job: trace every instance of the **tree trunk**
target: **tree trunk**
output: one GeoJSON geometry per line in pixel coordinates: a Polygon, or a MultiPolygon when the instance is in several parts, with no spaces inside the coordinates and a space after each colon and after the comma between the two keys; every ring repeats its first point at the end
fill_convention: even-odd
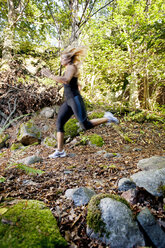
{"type": "Polygon", "coordinates": [[[77,42],[78,43],[79,34],[78,19],[78,13],[79,5],[78,0],[71,0],[69,1],[70,3],[69,7],[70,5],[71,25],[71,34],[69,43],[72,44],[73,42],[77,42]]]}
{"type": "Polygon", "coordinates": [[[132,76],[129,76],[128,80],[130,84],[129,83],[130,91],[129,89],[130,94],[129,101],[129,107],[133,109],[136,109],[140,107],[140,104],[138,94],[139,94],[138,89],[138,84],[137,77],[135,71],[133,71],[131,75],[132,76]]]}
{"type": "Polygon", "coordinates": [[[129,85],[129,95],[130,93],[129,100],[129,107],[133,109],[141,108],[140,107],[139,95],[138,86],[138,82],[136,73],[135,69],[133,65],[133,55],[131,47],[130,47],[128,43],[127,46],[130,58],[131,64],[130,73],[132,74],[128,77],[129,85]]]}
{"type": "Polygon", "coordinates": [[[10,60],[12,56],[12,52],[14,44],[14,34],[15,22],[15,18],[16,14],[15,13],[14,2],[13,0],[9,0],[7,1],[8,7],[8,24],[4,31],[3,36],[4,41],[3,42],[2,59],[6,61],[10,60]]]}
{"type": "Polygon", "coordinates": [[[143,103],[143,107],[146,109],[150,109],[149,98],[149,89],[148,76],[147,61],[146,63],[145,70],[144,85],[144,91],[143,100],[144,98],[143,103]]]}

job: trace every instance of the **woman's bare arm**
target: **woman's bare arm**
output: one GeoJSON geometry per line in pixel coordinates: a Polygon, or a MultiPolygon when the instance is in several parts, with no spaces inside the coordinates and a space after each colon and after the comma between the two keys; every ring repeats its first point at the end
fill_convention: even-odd
{"type": "Polygon", "coordinates": [[[74,75],[76,74],[77,70],[75,66],[73,65],[68,65],[66,69],[66,71],[64,75],[65,76],[53,76],[53,74],[51,78],[57,82],[59,83],[68,84],[74,75]]]}

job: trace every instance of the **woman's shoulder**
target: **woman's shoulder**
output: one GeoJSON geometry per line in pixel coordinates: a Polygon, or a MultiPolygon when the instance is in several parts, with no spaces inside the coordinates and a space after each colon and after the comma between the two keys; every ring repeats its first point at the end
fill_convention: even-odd
{"type": "Polygon", "coordinates": [[[76,78],[78,74],[78,69],[76,65],[72,64],[68,64],[70,65],[67,65],[67,71],[71,71],[70,72],[72,71],[73,74],[76,78]]]}

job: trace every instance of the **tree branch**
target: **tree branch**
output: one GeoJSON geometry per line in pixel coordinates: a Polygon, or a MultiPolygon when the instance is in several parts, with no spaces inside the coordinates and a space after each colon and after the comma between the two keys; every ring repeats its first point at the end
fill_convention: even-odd
{"type": "Polygon", "coordinates": [[[51,8],[50,8],[48,0],[46,0],[47,5],[51,15],[56,27],[57,31],[58,33],[59,31],[59,29],[53,14],[51,8]]]}
{"type": "Polygon", "coordinates": [[[86,24],[88,20],[101,10],[113,2],[115,0],[112,0],[108,2],[108,3],[101,7],[92,14],[90,16],[90,13],[84,22],[82,22],[82,24],[80,25],[80,29],[84,24],[86,24]]]}
{"type": "Polygon", "coordinates": [[[78,24],[78,27],[80,25],[83,18],[85,14],[87,8],[90,0],[87,0],[84,8],[83,11],[82,15],[78,24]]]}
{"type": "MultiPolygon", "coordinates": [[[[16,103],[17,101],[17,97],[14,101],[14,106],[13,111],[11,111],[3,126],[4,128],[9,121],[12,115],[15,113],[17,105],[16,103]]],[[[9,107],[9,111],[10,109],[10,103],[8,103],[9,107]]]]}
{"type": "MultiPolygon", "coordinates": [[[[24,11],[27,6],[29,2],[29,0],[27,0],[27,2],[22,9],[19,16],[17,18],[13,23],[12,26],[14,26],[22,16],[24,11]]],[[[20,0],[19,5],[21,2],[20,0]]]]}

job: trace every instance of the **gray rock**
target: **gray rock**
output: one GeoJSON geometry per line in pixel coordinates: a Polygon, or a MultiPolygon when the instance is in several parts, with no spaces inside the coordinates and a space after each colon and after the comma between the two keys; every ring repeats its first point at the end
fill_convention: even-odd
{"type": "Polygon", "coordinates": [[[64,170],[64,174],[72,174],[74,172],[69,170],[64,170]]]}
{"type": "Polygon", "coordinates": [[[136,184],[131,180],[127,178],[123,178],[119,180],[118,185],[118,190],[121,191],[127,191],[127,190],[136,188],[136,184]]]}
{"type": "Polygon", "coordinates": [[[138,147],[140,148],[137,147],[132,150],[134,151],[138,151],[136,152],[141,151],[142,151],[142,148],[138,147]]]}
{"type": "Polygon", "coordinates": [[[17,161],[17,163],[21,163],[26,165],[30,165],[38,162],[42,162],[43,159],[42,158],[35,155],[31,156],[30,156],[17,161]]]}
{"type": "Polygon", "coordinates": [[[53,117],[55,113],[55,109],[50,107],[46,107],[42,109],[40,113],[40,115],[48,119],[50,118],[54,118],[53,117]]]}
{"type": "Polygon", "coordinates": [[[30,145],[36,142],[40,142],[41,138],[41,133],[39,128],[31,122],[30,121],[26,123],[22,123],[20,126],[19,131],[17,138],[17,140],[23,144],[24,145],[30,145]]]}
{"type": "Polygon", "coordinates": [[[155,196],[162,196],[163,194],[160,188],[163,185],[165,185],[165,167],[164,169],[154,170],[147,171],[143,171],[136,173],[130,177],[135,182],[138,187],[142,187],[151,194],[155,196]]]}
{"type": "Polygon", "coordinates": [[[101,151],[97,151],[96,154],[99,155],[106,154],[107,153],[106,150],[99,150],[101,151]]]}
{"type": "Polygon", "coordinates": [[[118,153],[106,153],[102,156],[105,158],[119,157],[120,157],[122,156],[118,153]]]}
{"type": "Polygon", "coordinates": [[[34,186],[38,184],[38,183],[35,182],[31,180],[23,180],[23,185],[32,186],[34,186]]]}
{"type": "Polygon", "coordinates": [[[76,157],[76,154],[73,153],[69,153],[68,156],[69,157],[73,158],[76,157]]]}
{"type": "Polygon", "coordinates": [[[141,169],[141,170],[145,170],[149,171],[147,170],[160,169],[165,168],[165,157],[161,156],[154,156],[152,157],[140,160],[137,165],[137,167],[141,169]]]}
{"type": "Polygon", "coordinates": [[[93,190],[83,187],[79,187],[81,188],[70,189],[66,190],[65,195],[67,198],[73,200],[74,204],[77,206],[86,205],[90,200],[93,195],[95,195],[95,192],[93,190]]]}
{"type": "Polygon", "coordinates": [[[141,211],[137,217],[137,219],[140,224],[147,235],[152,243],[153,243],[154,247],[159,248],[164,248],[165,246],[165,234],[164,232],[156,221],[155,218],[146,207],[145,209],[141,211]]]}
{"type": "Polygon", "coordinates": [[[90,238],[98,239],[107,245],[110,245],[111,248],[131,248],[135,246],[144,246],[145,244],[143,237],[143,236],[139,230],[138,225],[133,219],[131,210],[124,204],[118,201],[114,200],[110,198],[105,198],[100,201],[99,207],[101,211],[101,218],[105,224],[105,232],[101,235],[97,233],[96,233],[91,229],[87,226],[87,233],[90,238]]]}

